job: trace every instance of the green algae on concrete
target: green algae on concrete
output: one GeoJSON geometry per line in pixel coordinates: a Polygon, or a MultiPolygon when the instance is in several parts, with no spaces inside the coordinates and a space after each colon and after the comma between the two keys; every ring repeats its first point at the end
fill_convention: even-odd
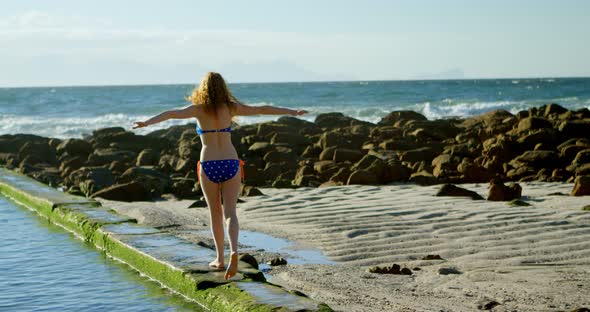
{"type": "Polygon", "coordinates": [[[66,194],[19,174],[0,168],[0,192],[34,209],[41,215],[71,231],[103,250],[110,256],[126,263],[143,274],[159,282],[172,290],[198,302],[213,311],[332,311],[327,305],[319,303],[298,294],[285,291],[282,287],[266,282],[264,276],[260,271],[241,261],[238,276],[243,278],[239,281],[224,281],[223,276],[224,272],[211,270],[206,262],[215,256],[213,250],[194,244],[160,230],[136,224],[136,220],[118,215],[111,210],[100,206],[96,201],[66,194]]]}
{"type": "Polygon", "coordinates": [[[7,194],[11,197],[20,202],[29,206],[33,207],[47,217],[57,204],[91,203],[96,201],[67,194],[20,174],[11,171],[4,168],[0,168],[0,191],[7,194]]]}

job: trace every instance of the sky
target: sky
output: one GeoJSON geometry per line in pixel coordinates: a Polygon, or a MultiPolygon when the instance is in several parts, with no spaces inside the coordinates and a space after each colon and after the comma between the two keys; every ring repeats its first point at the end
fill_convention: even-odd
{"type": "Polygon", "coordinates": [[[59,0],[2,1],[0,8],[0,86],[44,86],[197,83],[206,71],[220,71],[229,82],[255,82],[492,78],[537,77],[590,77],[590,0],[532,1],[416,0],[412,1],[376,0],[221,1],[176,0],[160,1],[111,0],[91,1],[59,0]]]}

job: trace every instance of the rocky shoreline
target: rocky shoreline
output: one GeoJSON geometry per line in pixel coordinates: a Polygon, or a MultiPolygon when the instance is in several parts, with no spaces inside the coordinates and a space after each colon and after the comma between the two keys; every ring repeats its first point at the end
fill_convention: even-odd
{"type": "MultiPolygon", "coordinates": [[[[423,185],[458,183],[492,182],[492,186],[512,181],[576,182],[572,195],[590,195],[590,111],[586,108],[570,111],[557,104],[550,104],[513,114],[500,110],[465,119],[429,120],[421,114],[411,111],[393,111],[374,124],[336,113],[320,114],[313,123],[292,117],[282,117],[275,121],[233,127],[232,140],[241,158],[245,160],[245,184],[242,190],[244,196],[260,194],[256,187],[290,188],[357,184],[380,185],[395,182],[411,182],[423,185]]],[[[193,123],[152,132],[146,135],[137,135],[120,127],[99,129],[83,139],[60,139],[21,134],[0,136],[0,165],[20,172],[49,185],[62,188],[73,194],[124,201],[150,200],[169,193],[179,198],[197,199],[202,195],[196,177],[195,169],[201,145],[193,123]]]]}

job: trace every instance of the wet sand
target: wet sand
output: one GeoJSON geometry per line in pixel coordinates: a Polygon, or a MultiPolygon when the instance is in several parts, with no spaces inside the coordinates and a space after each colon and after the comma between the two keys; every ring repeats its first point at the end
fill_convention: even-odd
{"type": "MultiPolygon", "coordinates": [[[[269,270],[272,282],[296,289],[341,311],[472,311],[483,305],[494,306],[492,311],[561,311],[590,306],[587,288],[590,281],[590,212],[581,209],[590,203],[589,197],[570,197],[573,184],[531,182],[522,184],[524,199],[530,206],[511,206],[504,202],[477,201],[466,198],[433,196],[440,186],[425,187],[408,184],[381,186],[352,186],[288,189],[262,189],[264,196],[243,198],[244,202],[237,205],[241,229],[261,232],[295,241],[303,246],[317,247],[338,264],[290,264],[269,270]],[[410,276],[368,273],[368,267],[390,265],[394,263],[417,270],[410,276]],[[440,274],[438,269],[455,268],[460,274],[440,274]],[[440,255],[444,260],[420,260],[428,254],[440,255]]],[[[137,218],[138,222],[166,229],[190,240],[212,244],[208,232],[208,208],[187,208],[193,200],[125,203],[101,200],[105,206],[113,208],[122,214],[137,218]]],[[[243,245],[241,251],[248,251],[263,261],[282,252],[269,252],[243,245]]],[[[465,184],[461,186],[487,196],[487,184],[465,184]]]]}

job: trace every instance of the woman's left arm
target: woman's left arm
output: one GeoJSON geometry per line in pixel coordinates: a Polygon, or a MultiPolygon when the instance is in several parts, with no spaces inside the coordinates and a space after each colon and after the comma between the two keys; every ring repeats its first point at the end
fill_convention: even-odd
{"type": "Polygon", "coordinates": [[[195,105],[190,105],[182,109],[172,110],[163,112],[145,121],[134,122],[133,129],[140,128],[155,124],[170,119],[183,119],[196,117],[196,109],[197,109],[195,105]]]}

